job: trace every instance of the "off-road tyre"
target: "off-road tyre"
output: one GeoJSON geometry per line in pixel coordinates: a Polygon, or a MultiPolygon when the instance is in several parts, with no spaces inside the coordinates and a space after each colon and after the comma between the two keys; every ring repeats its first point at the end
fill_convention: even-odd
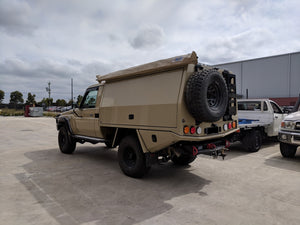
{"type": "Polygon", "coordinates": [[[223,77],[217,70],[213,69],[205,69],[198,72],[194,72],[189,78],[186,85],[185,94],[185,102],[188,110],[190,114],[194,117],[196,121],[216,122],[223,117],[226,111],[228,103],[228,91],[226,83],[223,77]]]}
{"type": "Polygon", "coordinates": [[[118,149],[118,159],[119,165],[124,174],[131,177],[136,178],[140,178],[147,174],[150,169],[150,167],[146,165],[146,159],[139,142],[137,138],[134,136],[126,136],[126,137],[122,139],[118,149]]]}
{"type": "Polygon", "coordinates": [[[256,152],[261,148],[262,142],[262,134],[260,130],[251,130],[251,131],[246,133],[242,139],[242,143],[246,149],[250,152],[256,152]]]}
{"type": "Polygon", "coordinates": [[[70,135],[66,127],[64,126],[59,129],[58,137],[58,141],[59,147],[61,152],[65,154],[72,154],[75,150],[76,146],[76,142],[70,135]]]}
{"type": "Polygon", "coordinates": [[[283,157],[288,158],[293,158],[295,156],[297,149],[298,146],[297,145],[293,145],[281,142],[280,143],[280,151],[283,157]]]}
{"type": "Polygon", "coordinates": [[[171,158],[172,162],[176,165],[180,165],[182,166],[187,165],[193,162],[197,157],[198,156],[194,156],[191,154],[192,155],[185,154],[181,154],[179,157],[174,154],[171,158]]]}

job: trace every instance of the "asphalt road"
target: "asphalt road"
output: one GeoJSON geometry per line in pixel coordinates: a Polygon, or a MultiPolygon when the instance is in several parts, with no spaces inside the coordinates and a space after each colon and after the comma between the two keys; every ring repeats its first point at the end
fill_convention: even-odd
{"type": "Polygon", "coordinates": [[[65,155],[60,153],[57,144],[57,134],[54,118],[46,118],[0,117],[0,224],[7,225],[14,224],[18,225],[79,224],[89,225],[100,224],[161,224],[165,225],[184,224],[226,224],[230,225],[239,224],[300,224],[300,148],[294,159],[285,159],[281,157],[278,143],[270,142],[265,143],[262,149],[256,153],[249,153],[243,150],[241,144],[234,144],[224,161],[203,156],[199,157],[188,167],[181,167],[175,166],[170,162],[163,165],[154,166],[148,175],[142,179],[135,179],[125,176],[119,168],[117,160],[117,149],[109,150],[101,144],[96,145],[88,144],[78,144],[74,155],[65,155]]]}

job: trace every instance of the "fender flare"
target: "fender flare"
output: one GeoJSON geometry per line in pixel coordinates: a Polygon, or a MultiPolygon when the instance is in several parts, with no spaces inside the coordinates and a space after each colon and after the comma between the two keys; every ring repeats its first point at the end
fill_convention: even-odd
{"type": "Polygon", "coordinates": [[[70,124],[69,118],[63,117],[60,117],[56,118],[57,131],[58,130],[63,126],[66,126],[68,131],[68,133],[69,131],[71,135],[73,135],[73,131],[70,124]]]}
{"type": "Polygon", "coordinates": [[[132,135],[136,136],[139,142],[144,153],[149,153],[149,151],[146,146],[143,140],[142,136],[139,131],[139,129],[116,128],[113,140],[112,141],[112,146],[115,147],[120,144],[121,140],[125,137],[131,135],[132,135]]]}

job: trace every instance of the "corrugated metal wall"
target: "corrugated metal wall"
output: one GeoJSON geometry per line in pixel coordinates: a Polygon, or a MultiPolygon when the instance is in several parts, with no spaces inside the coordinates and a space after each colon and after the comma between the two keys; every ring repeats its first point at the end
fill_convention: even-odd
{"type": "Polygon", "coordinates": [[[300,52],[274,56],[256,59],[237,62],[216,65],[214,66],[225,68],[236,74],[237,80],[237,94],[242,95],[245,99],[247,88],[249,98],[271,98],[294,97],[298,97],[300,92],[300,52]]]}

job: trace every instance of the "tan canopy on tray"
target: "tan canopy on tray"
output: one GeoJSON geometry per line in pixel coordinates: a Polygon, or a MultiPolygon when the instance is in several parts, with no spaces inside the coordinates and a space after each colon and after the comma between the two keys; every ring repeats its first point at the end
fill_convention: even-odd
{"type": "Polygon", "coordinates": [[[99,83],[103,81],[110,82],[126,79],[133,77],[143,76],[155,73],[183,67],[189,64],[197,64],[197,56],[195,52],[193,51],[192,53],[185,55],[170,58],[157,61],[126,69],[110,73],[102,76],[103,75],[98,75],[96,76],[99,83]]]}

